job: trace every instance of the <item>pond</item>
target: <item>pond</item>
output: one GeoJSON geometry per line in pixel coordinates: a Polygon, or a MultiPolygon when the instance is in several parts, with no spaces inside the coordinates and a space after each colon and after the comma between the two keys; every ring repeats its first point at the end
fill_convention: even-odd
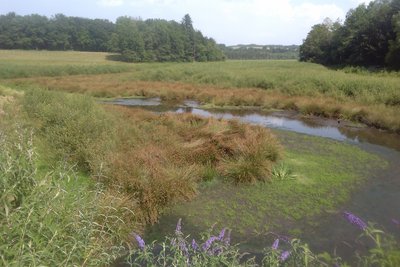
{"type": "MultiPolygon", "coordinates": [[[[236,187],[228,184],[212,184],[201,187],[199,196],[190,203],[179,204],[166,211],[158,223],[148,229],[145,238],[149,240],[158,239],[167,234],[172,234],[177,220],[183,218],[185,234],[197,237],[199,232],[206,231],[213,223],[217,223],[216,229],[227,226],[233,229],[232,235],[233,241],[240,242],[243,249],[257,256],[261,253],[263,247],[269,246],[277,233],[300,238],[308,243],[315,252],[327,251],[331,253],[336,250],[338,255],[348,260],[356,249],[364,249],[355,241],[360,233],[346,223],[342,216],[343,211],[348,210],[369,221],[375,222],[382,228],[400,239],[400,229],[392,220],[400,220],[400,135],[394,134],[340,120],[323,119],[316,117],[304,117],[295,112],[281,111],[266,112],[261,110],[242,110],[202,109],[196,101],[185,101],[181,103],[164,103],[158,98],[150,99],[117,99],[106,103],[145,108],[155,112],[193,113],[200,116],[239,120],[243,122],[271,128],[280,139],[284,146],[288,148],[290,158],[295,161],[302,157],[317,162],[321,160],[320,165],[333,165],[326,169],[321,168],[321,175],[332,175],[328,169],[332,167],[337,168],[337,172],[347,172],[362,176],[362,182],[358,183],[356,188],[352,189],[349,197],[339,201],[340,206],[330,207],[308,215],[305,207],[305,216],[276,215],[273,208],[260,206],[270,204],[262,202],[268,195],[277,193],[266,186],[261,185],[236,187]]],[[[279,189],[279,184],[277,190],[291,190],[286,188],[279,189]]],[[[275,209],[282,209],[277,203],[275,209]]],[[[325,196],[319,196],[322,200],[325,196]]]]}

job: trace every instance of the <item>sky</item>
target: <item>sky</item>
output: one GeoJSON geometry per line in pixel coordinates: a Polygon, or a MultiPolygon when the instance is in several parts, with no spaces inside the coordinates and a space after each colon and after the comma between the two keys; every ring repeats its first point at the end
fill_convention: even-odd
{"type": "Polygon", "coordinates": [[[265,45],[269,44],[298,45],[305,39],[312,26],[323,21],[327,16],[333,20],[339,19],[343,21],[347,12],[362,3],[369,3],[369,0],[265,0],[0,0],[0,14],[6,14],[10,12],[15,12],[19,15],[38,14],[50,17],[59,13],[69,16],[106,19],[113,21],[120,16],[127,16],[144,19],[155,18],[180,21],[185,14],[190,14],[195,29],[199,30],[205,35],[214,39],[219,43],[228,45],[245,44],[256,44],[265,45]]]}

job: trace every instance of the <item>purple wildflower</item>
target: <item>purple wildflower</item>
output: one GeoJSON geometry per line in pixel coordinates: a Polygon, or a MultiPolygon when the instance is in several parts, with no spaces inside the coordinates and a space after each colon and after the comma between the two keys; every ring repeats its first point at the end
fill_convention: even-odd
{"type": "Polygon", "coordinates": [[[287,243],[290,243],[291,242],[291,238],[288,236],[283,235],[279,235],[279,239],[287,243]]]}
{"type": "Polygon", "coordinates": [[[221,241],[222,241],[225,235],[225,233],[226,229],[224,228],[223,228],[220,233],[218,237],[218,240],[221,241]]]}
{"type": "Polygon", "coordinates": [[[277,250],[279,245],[279,238],[277,238],[272,245],[272,249],[275,250],[277,250]]]}
{"type": "Polygon", "coordinates": [[[282,252],[282,253],[280,257],[280,260],[283,262],[284,261],[290,256],[290,252],[289,251],[286,251],[282,252]]]}
{"type": "Polygon", "coordinates": [[[203,251],[207,251],[211,246],[213,242],[217,240],[218,238],[214,236],[211,236],[202,246],[203,251]]]}
{"type": "Polygon", "coordinates": [[[181,228],[181,218],[180,218],[177,223],[175,232],[177,233],[175,234],[181,234],[182,233],[181,228]]]}
{"type": "Polygon", "coordinates": [[[138,234],[134,233],[133,234],[135,238],[138,243],[139,248],[143,250],[144,250],[145,246],[145,242],[144,241],[138,234]]]}
{"type": "Polygon", "coordinates": [[[221,247],[217,247],[213,249],[211,254],[217,256],[219,256],[223,251],[223,249],[221,247]]]}
{"type": "Polygon", "coordinates": [[[198,245],[196,241],[195,240],[194,238],[192,241],[192,245],[191,243],[193,250],[198,250],[198,245]]]}
{"type": "Polygon", "coordinates": [[[344,217],[345,217],[347,221],[356,226],[362,230],[366,230],[367,226],[367,224],[361,219],[355,215],[349,212],[344,212],[344,217]]]}
{"type": "Polygon", "coordinates": [[[184,240],[180,240],[179,242],[179,246],[180,250],[184,252],[186,254],[188,254],[188,249],[186,245],[186,242],[184,240]]]}
{"type": "Polygon", "coordinates": [[[223,242],[224,242],[226,246],[229,246],[230,245],[231,237],[231,230],[229,230],[228,233],[224,238],[223,242]]]}
{"type": "Polygon", "coordinates": [[[394,219],[392,219],[392,221],[395,225],[400,226],[400,222],[398,220],[394,219]]]}

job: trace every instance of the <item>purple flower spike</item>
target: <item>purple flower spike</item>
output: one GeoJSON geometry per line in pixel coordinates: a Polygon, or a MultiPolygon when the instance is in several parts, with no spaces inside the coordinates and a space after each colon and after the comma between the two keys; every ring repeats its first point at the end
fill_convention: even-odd
{"type": "Polygon", "coordinates": [[[194,238],[192,241],[192,245],[191,243],[193,250],[199,250],[197,249],[199,248],[197,243],[194,238]]]}
{"type": "Polygon", "coordinates": [[[344,212],[344,217],[345,217],[347,221],[356,226],[362,230],[366,230],[367,226],[367,224],[361,219],[355,215],[349,212],[344,212]]]}
{"type": "Polygon", "coordinates": [[[202,246],[203,251],[207,251],[211,246],[213,242],[217,240],[218,238],[214,236],[213,236],[209,238],[202,246]]]}
{"type": "Polygon", "coordinates": [[[177,234],[183,233],[181,231],[181,220],[183,219],[180,218],[177,223],[175,233],[176,231],[176,235],[177,234]]]}
{"type": "Polygon", "coordinates": [[[398,220],[394,219],[392,219],[392,221],[395,225],[400,226],[400,222],[398,220]]]}
{"type": "Polygon", "coordinates": [[[284,261],[290,256],[290,252],[289,251],[286,251],[282,252],[282,253],[280,257],[280,260],[283,262],[284,261]]]}
{"type": "Polygon", "coordinates": [[[135,234],[133,234],[135,238],[138,243],[138,245],[140,248],[140,249],[144,250],[145,246],[145,242],[144,241],[139,235],[134,233],[135,234]]]}
{"type": "Polygon", "coordinates": [[[272,245],[272,249],[275,250],[277,250],[279,245],[279,239],[280,238],[276,239],[272,245]]]}
{"type": "Polygon", "coordinates": [[[223,241],[227,247],[228,246],[230,245],[231,237],[231,230],[229,230],[227,235],[225,237],[223,241]]]}
{"type": "Polygon", "coordinates": [[[218,240],[221,241],[222,241],[225,235],[225,233],[226,229],[224,228],[223,228],[220,233],[218,237],[218,240]]]}
{"type": "Polygon", "coordinates": [[[179,245],[180,250],[182,251],[186,254],[188,254],[188,249],[185,242],[182,240],[180,240],[179,245]]]}
{"type": "Polygon", "coordinates": [[[213,249],[211,254],[217,256],[218,256],[223,252],[222,248],[218,247],[213,249]]]}

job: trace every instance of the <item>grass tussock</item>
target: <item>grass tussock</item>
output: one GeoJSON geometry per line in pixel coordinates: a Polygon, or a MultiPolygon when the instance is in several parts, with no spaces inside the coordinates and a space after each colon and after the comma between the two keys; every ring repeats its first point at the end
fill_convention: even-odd
{"type": "Polygon", "coordinates": [[[271,166],[280,157],[281,147],[272,134],[267,130],[260,127],[244,125],[234,121],[217,120],[212,118],[202,118],[188,114],[166,114],[160,115],[141,110],[132,109],[121,107],[106,107],[111,111],[122,115],[117,131],[120,137],[120,144],[114,153],[110,154],[110,166],[109,182],[119,184],[130,194],[135,194],[144,213],[142,218],[147,222],[153,223],[157,221],[160,211],[172,203],[178,201],[190,199],[196,194],[197,184],[203,180],[208,180],[218,177],[224,177],[229,181],[236,183],[246,183],[260,181],[267,181],[271,175],[271,166]],[[233,173],[232,169],[243,161],[253,162],[251,172],[240,170],[233,173]],[[246,175],[253,175],[249,179],[246,175]]]}

